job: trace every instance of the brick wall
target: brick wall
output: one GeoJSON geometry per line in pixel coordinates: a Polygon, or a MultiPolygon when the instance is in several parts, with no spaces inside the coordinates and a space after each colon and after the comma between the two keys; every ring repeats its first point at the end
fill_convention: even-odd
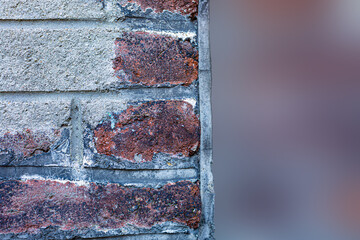
{"type": "Polygon", "coordinates": [[[212,156],[210,90],[211,80],[208,29],[208,0],[175,0],[161,1],[139,0],[0,0],[0,216],[0,239],[7,239],[184,239],[213,239],[213,221],[214,193],[211,169],[212,156]]]}

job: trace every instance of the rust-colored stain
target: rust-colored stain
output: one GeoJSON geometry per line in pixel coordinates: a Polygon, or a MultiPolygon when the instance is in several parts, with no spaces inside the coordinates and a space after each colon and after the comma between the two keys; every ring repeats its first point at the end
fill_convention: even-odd
{"type": "Polygon", "coordinates": [[[5,133],[0,139],[0,149],[13,151],[17,155],[21,155],[25,157],[29,157],[49,151],[52,144],[54,144],[60,136],[60,130],[55,130],[50,134],[42,132],[34,132],[27,128],[24,132],[10,133],[5,133]]]}
{"type": "Polygon", "coordinates": [[[123,32],[122,37],[115,40],[116,50],[115,49],[116,57],[113,62],[116,76],[124,83],[136,85],[151,86],[174,85],[189,85],[198,78],[198,52],[194,46],[188,41],[184,41],[167,36],[160,35],[141,32],[123,32]]]}
{"type": "Polygon", "coordinates": [[[153,101],[144,103],[137,107],[131,106],[126,110],[119,114],[114,114],[115,124],[109,120],[105,121],[97,126],[94,132],[95,146],[99,154],[111,155],[121,157],[130,161],[135,161],[135,155],[141,155],[143,160],[147,161],[151,161],[155,153],[165,153],[187,157],[192,155],[198,150],[200,138],[200,125],[199,120],[195,114],[192,105],[184,101],[170,100],[168,101],[153,101]]]}
{"type": "Polygon", "coordinates": [[[191,19],[195,19],[196,15],[197,17],[199,0],[155,0],[157,1],[151,0],[127,0],[128,3],[134,3],[140,6],[143,11],[147,11],[145,10],[149,8],[152,9],[155,13],[160,13],[166,10],[172,12],[181,14],[186,16],[190,16],[191,19]]]}
{"type": "Polygon", "coordinates": [[[201,214],[201,202],[199,188],[199,184],[188,181],[183,181],[166,185],[160,189],[144,188],[128,188],[115,184],[100,185],[93,183],[79,186],[71,182],[66,183],[48,180],[29,180],[25,181],[9,180],[0,182],[0,233],[19,233],[24,232],[37,233],[39,229],[51,226],[58,227],[62,230],[70,230],[94,227],[101,229],[117,229],[129,224],[141,227],[148,228],[154,225],[169,221],[184,224],[192,228],[198,228],[201,214]]]}

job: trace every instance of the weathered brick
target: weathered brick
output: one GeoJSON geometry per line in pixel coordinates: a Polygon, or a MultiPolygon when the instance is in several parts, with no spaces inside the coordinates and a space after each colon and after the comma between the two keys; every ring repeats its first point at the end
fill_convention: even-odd
{"type": "Polygon", "coordinates": [[[22,155],[25,157],[30,157],[42,153],[50,151],[50,146],[56,142],[60,137],[60,130],[53,130],[46,133],[41,131],[33,132],[29,129],[27,129],[22,132],[11,133],[9,132],[5,133],[0,139],[0,149],[4,149],[7,150],[14,151],[15,154],[22,155]]]}
{"type": "Polygon", "coordinates": [[[160,13],[166,11],[177,13],[187,16],[191,17],[193,19],[197,16],[199,0],[159,0],[155,1],[151,0],[120,0],[122,6],[124,6],[129,3],[135,3],[135,4],[140,6],[142,10],[142,11],[146,11],[147,9],[151,9],[156,13],[160,13]]]}
{"type": "Polygon", "coordinates": [[[53,91],[94,90],[105,89],[119,80],[114,75],[112,67],[112,60],[115,56],[114,51],[114,41],[120,34],[120,30],[116,28],[45,29],[36,29],[4,29],[0,31],[0,44],[3,48],[0,52],[0,91],[53,91]]]}
{"type": "Polygon", "coordinates": [[[117,184],[102,185],[94,183],[79,185],[72,182],[45,180],[30,180],[24,181],[9,180],[0,182],[0,233],[36,233],[42,228],[57,227],[63,230],[93,229],[102,230],[118,229],[130,224],[134,226],[146,228],[169,221],[186,225],[191,228],[198,228],[201,214],[201,204],[199,188],[199,184],[186,181],[168,184],[159,189],[145,188],[133,188],[123,187],[117,184]]]}
{"type": "Polygon", "coordinates": [[[94,131],[94,140],[96,149],[98,153],[118,157],[132,161],[138,161],[139,157],[143,161],[151,161],[155,153],[164,153],[181,157],[188,157],[197,152],[199,146],[200,130],[199,120],[194,111],[192,105],[185,101],[169,100],[167,101],[154,101],[142,103],[138,106],[131,106],[119,114],[113,113],[110,119],[104,121],[97,126],[94,131]]]}
{"type": "Polygon", "coordinates": [[[68,122],[70,115],[70,102],[66,101],[49,101],[45,102],[29,101],[0,101],[0,165],[6,165],[10,163],[15,164],[19,159],[26,158],[49,152],[52,145],[61,139],[64,127],[68,122]],[[5,157],[10,154],[12,158],[5,157]]]}
{"type": "Polygon", "coordinates": [[[114,69],[117,77],[123,85],[161,86],[182,85],[189,85],[198,78],[198,52],[194,46],[189,41],[185,41],[168,36],[150,33],[140,32],[124,32],[121,37],[117,38],[115,42],[116,48],[116,57],[114,61],[114,69]]]}
{"type": "MultiPolygon", "coordinates": [[[[170,0],[166,1],[162,0],[157,1],[145,0],[74,0],[70,1],[64,0],[58,0],[54,1],[50,0],[11,0],[0,0],[0,19],[13,20],[30,20],[34,19],[51,20],[57,20],[61,19],[72,20],[99,20],[116,21],[127,16],[138,16],[154,18],[162,18],[161,13],[168,11],[169,13],[178,14],[194,19],[196,18],[198,10],[198,0],[170,0]]],[[[168,19],[169,15],[166,16],[168,19]]]]}
{"type": "Polygon", "coordinates": [[[29,0],[0,0],[0,19],[12,19],[16,20],[21,19],[101,19],[105,17],[105,12],[101,10],[103,6],[101,0],[74,0],[70,1],[66,0],[29,0]]]}

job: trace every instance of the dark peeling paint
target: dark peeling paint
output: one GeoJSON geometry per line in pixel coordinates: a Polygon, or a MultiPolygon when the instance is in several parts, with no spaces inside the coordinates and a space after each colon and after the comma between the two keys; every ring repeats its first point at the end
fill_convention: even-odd
{"type": "Polygon", "coordinates": [[[157,1],[151,0],[123,0],[123,4],[128,3],[134,3],[140,6],[143,11],[145,11],[149,8],[153,10],[154,12],[159,13],[160,13],[166,10],[174,13],[178,13],[183,15],[188,16],[192,19],[193,19],[197,16],[199,0],[155,0],[157,1]]]}
{"type": "Polygon", "coordinates": [[[93,183],[79,186],[71,182],[60,182],[48,180],[29,180],[25,181],[9,180],[0,182],[0,233],[37,233],[39,229],[54,226],[58,227],[62,230],[71,230],[95,227],[99,229],[117,229],[129,224],[140,227],[149,228],[154,225],[169,221],[184,224],[192,228],[198,228],[201,214],[201,203],[199,189],[199,184],[185,181],[169,184],[159,189],[143,188],[129,188],[114,184],[101,185],[93,183]]]}
{"type": "Polygon", "coordinates": [[[166,153],[183,157],[188,157],[194,154],[198,150],[200,134],[200,125],[199,120],[195,114],[192,105],[184,101],[168,100],[170,101],[153,101],[144,103],[139,106],[131,106],[126,110],[119,114],[114,114],[115,124],[109,120],[105,121],[97,126],[94,132],[95,146],[99,154],[111,155],[134,161],[136,155],[141,155],[143,160],[147,161],[151,161],[155,153],[166,153]]]}
{"type": "Polygon", "coordinates": [[[58,130],[49,131],[49,133],[38,131],[34,132],[29,129],[27,129],[22,132],[11,133],[9,132],[5,133],[0,139],[0,149],[8,151],[13,151],[16,155],[25,157],[29,157],[49,151],[52,144],[54,144],[60,137],[60,131],[58,130]]]}
{"type": "Polygon", "coordinates": [[[167,36],[160,35],[141,32],[130,33],[124,32],[121,37],[115,41],[116,49],[116,57],[113,62],[116,77],[120,79],[120,83],[147,86],[178,85],[180,84],[187,86],[198,78],[198,52],[189,41],[184,41],[167,36]]]}

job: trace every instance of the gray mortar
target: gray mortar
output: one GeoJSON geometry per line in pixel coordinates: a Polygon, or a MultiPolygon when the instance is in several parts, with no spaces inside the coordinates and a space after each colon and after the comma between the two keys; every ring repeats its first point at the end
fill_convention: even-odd
{"type": "Polygon", "coordinates": [[[55,181],[57,180],[62,181],[95,182],[100,184],[115,183],[129,187],[144,187],[159,188],[169,183],[186,180],[194,182],[198,180],[199,176],[198,172],[194,169],[155,170],[144,170],[140,171],[130,170],[121,170],[99,169],[93,168],[83,169],[83,174],[82,178],[78,178],[78,176],[73,174],[73,168],[69,167],[27,167],[17,166],[15,167],[6,167],[0,168],[0,179],[3,180],[10,179],[14,180],[29,179],[46,179],[55,181]]]}
{"type": "Polygon", "coordinates": [[[99,233],[89,231],[90,233],[85,236],[79,237],[73,237],[77,234],[69,234],[65,232],[59,231],[55,229],[50,228],[45,230],[40,234],[34,235],[25,234],[18,236],[9,234],[7,235],[0,235],[2,240],[22,240],[26,239],[33,240],[38,240],[41,234],[47,236],[47,239],[53,239],[55,240],[64,239],[64,237],[68,237],[65,239],[71,239],[78,240],[82,239],[91,240],[194,240],[198,239],[196,234],[191,233],[183,234],[175,233],[149,234],[144,233],[135,235],[125,235],[117,237],[110,237],[104,236],[99,233]],[[85,237],[87,236],[99,236],[97,237],[85,237]]]}
{"type": "Polygon", "coordinates": [[[25,239],[32,240],[38,240],[42,239],[47,240],[84,239],[110,239],[124,239],[120,236],[124,236],[125,239],[142,239],[146,240],[153,239],[157,236],[161,234],[165,234],[168,238],[159,238],[162,239],[179,239],[179,235],[187,237],[183,240],[190,239],[197,239],[197,231],[191,230],[187,227],[181,224],[175,223],[171,223],[167,222],[167,223],[158,224],[150,228],[141,228],[132,225],[128,225],[119,229],[114,230],[100,231],[95,228],[90,228],[82,230],[65,231],[60,229],[57,227],[49,227],[40,229],[40,233],[34,234],[29,233],[15,234],[0,234],[0,238],[3,240],[21,240],[25,239]],[[142,238],[136,238],[139,234],[142,238]],[[113,236],[119,236],[117,238],[112,238],[113,236]],[[137,235],[135,236],[130,236],[131,235],[137,235]],[[155,236],[152,238],[150,237],[155,236]]]}

